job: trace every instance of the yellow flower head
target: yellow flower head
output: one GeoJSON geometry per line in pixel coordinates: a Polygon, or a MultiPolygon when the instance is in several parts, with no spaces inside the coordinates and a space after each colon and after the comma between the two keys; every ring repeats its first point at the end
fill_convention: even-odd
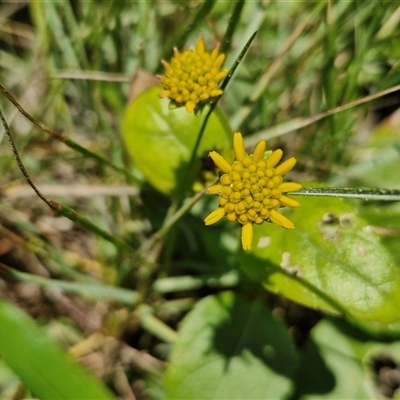
{"type": "Polygon", "coordinates": [[[187,113],[199,109],[205,104],[215,101],[223,92],[219,87],[219,82],[227,76],[228,71],[221,69],[225,56],[223,53],[219,54],[219,47],[217,47],[210,53],[205,50],[204,40],[201,36],[197,43],[196,49],[190,49],[180,53],[176,47],[174,50],[174,56],[169,64],[163,60],[162,63],[166,69],[165,76],[159,77],[164,90],[160,93],[160,97],[169,98],[171,101],[170,106],[174,107],[179,106],[185,106],[187,113]]]}
{"type": "Polygon", "coordinates": [[[279,207],[300,207],[298,202],[283,194],[301,189],[301,184],[292,182],[283,182],[283,176],[294,167],[296,160],[293,156],[277,166],[282,157],[283,153],[280,149],[270,152],[266,152],[266,142],[262,140],[257,145],[253,154],[248,155],[245,151],[242,134],[236,131],[233,141],[235,160],[231,165],[221,155],[214,151],[209,154],[216,165],[223,173],[220,177],[220,183],[209,188],[208,193],[213,194],[220,194],[219,207],[205,218],[205,224],[209,225],[215,223],[225,216],[231,221],[238,221],[242,226],[242,246],[245,251],[251,248],[253,232],[253,224],[261,224],[266,221],[271,222],[287,229],[294,229],[294,223],[278,212],[279,207]]]}

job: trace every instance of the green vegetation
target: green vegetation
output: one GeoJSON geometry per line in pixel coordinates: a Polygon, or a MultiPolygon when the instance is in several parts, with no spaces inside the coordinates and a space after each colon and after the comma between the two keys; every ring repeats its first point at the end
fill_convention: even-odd
{"type": "Polygon", "coordinates": [[[399,167],[400,5],[392,1],[191,1],[148,1],[2,2],[0,6],[0,196],[0,399],[87,399],[286,399],[291,400],[400,398],[400,172],[399,167]],[[288,181],[301,182],[304,189],[287,195],[300,203],[300,208],[280,210],[296,227],[290,231],[271,223],[255,224],[251,250],[243,251],[240,240],[240,224],[225,219],[206,227],[203,219],[218,207],[218,199],[206,193],[219,174],[208,154],[214,150],[231,164],[234,159],[233,132],[241,131],[249,155],[260,140],[268,140],[266,158],[276,149],[283,149],[285,160],[294,156],[298,162],[287,175],[288,181]],[[209,52],[219,44],[226,57],[223,67],[230,72],[220,86],[225,91],[216,102],[194,115],[183,108],[169,109],[156,75],[166,74],[161,59],[170,62],[175,46],[181,51],[195,47],[201,35],[209,52]]]}

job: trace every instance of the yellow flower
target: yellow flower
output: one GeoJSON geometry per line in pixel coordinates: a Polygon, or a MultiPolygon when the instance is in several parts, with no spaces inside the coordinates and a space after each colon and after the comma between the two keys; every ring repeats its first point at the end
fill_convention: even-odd
{"type": "Polygon", "coordinates": [[[219,82],[227,76],[228,71],[221,68],[226,56],[222,53],[220,55],[218,46],[210,53],[205,50],[204,40],[201,36],[197,43],[196,49],[190,49],[180,53],[176,47],[174,50],[174,56],[170,63],[163,60],[162,63],[166,70],[165,76],[159,76],[163,89],[159,96],[171,99],[170,106],[173,108],[179,106],[185,106],[187,112],[192,112],[195,110],[200,109],[207,103],[215,101],[223,92],[219,87],[219,82]]]}
{"type": "Polygon", "coordinates": [[[246,153],[241,133],[235,132],[233,141],[235,160],[231,165],[221,155],[214,151],[209,154],[216,165],[223,173],[220,177],[219,184],[212,186],[208,189],[209,194],[219,194],[219,207],[205,218],[205,224],[210,225],[215,223],[225,216],[231,221],[238,221],[242,226],[242,246],[245,251],[251,248],[253,232],[253,224],[261,224],[266,221],[271,222],[287,229],[294,229],[294,223],[278,212],[279,207],[299,207],[300,205],[297,201],[285,196],[284,193],[296,191],[302,188],[301,184],[292,182],[284,182],[282,177],[294,167],[296,160],[293,156],[279,165],[283,153],[280,149],[270,152],[266,152],[266,142],[262,140],[257,145],[252,155],[246,153]]]}

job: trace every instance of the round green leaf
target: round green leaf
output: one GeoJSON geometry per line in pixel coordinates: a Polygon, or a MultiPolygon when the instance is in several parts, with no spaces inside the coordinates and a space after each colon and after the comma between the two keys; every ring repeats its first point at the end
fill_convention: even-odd
{"type": "Polygon", "coordinates": [[[200,300],[183,321],[176,344],[172,353],[165,381],[167,398],[172,399],[259,399],[284,398],[290,393],[296,361],[294,347],[283,324],[273,318],[270,311],[259,301],[249,302],[232,292],[226,292],[216,296],[210,296],[200,300]]]}
{"type": "Polygon", "coordinates": [[[0,355],[7,364],[37,397],[44,400],[64,399],[68,400],[85,399],[112,400],[112,396],[99,382],[64,352],[61,348],[51,341],[34,321],[14,306],[0,299],[0,355]]]}
{"type": "Polygon", "coordinates": [[[390,322],[400,318],[400,270],[387,250],[381,243],[377,235],[362,218],[357,215],[353,207],[342,199],[305,197],[300,200],[301,207],[288,213],[289,217],[295,224],[296,228],[291,232],[270,224],[255,226],[253,250],[242,254],[241,259],[242,267],[250,276],[259,281],[268,289],[307,306],[333,313],[348,314],[357,319],[390,322]]]}
{"type": "MultiPolygon", "coordinates": [[[[168,194],[173,193],[187,173],[188,164],[202,124],[207,113],[207,107],[200,117],[187,113],[183,107],[173,110],[168,110],[168,99],[159,99],[160,87],[150,87],[130,103],[123,120],[122,127],[123,136],[127,150],[135,163],[153,186],[162,192],[168,194]]],[[[220,110],[216,108],[209,119],[197,153],[198,156],[207,155],[209,151],[215,150],[219,151],[232,148],[232,133],[226,119],[220,110]]]]}

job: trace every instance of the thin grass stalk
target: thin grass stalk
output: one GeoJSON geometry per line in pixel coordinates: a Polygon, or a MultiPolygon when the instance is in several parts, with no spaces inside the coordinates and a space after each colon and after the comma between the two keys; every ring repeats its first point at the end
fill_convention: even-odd
{"type": "Polygon", "coordinates": [[[132,247],[128,243],[117,238],[105,231],[82,216],[74,210],[56,201],[51,200],[44,196],[32,180],[24,165],[16,147],[11,132],[0,108],[0,118],[1,120],[14,157],[18,165],[18,166],[24,177],[40,199],[46,203],[50,208],[97,235],[112,243],[121,250],[128,251],[132,251],[132,247]]]}
{"type": "Polygon", "coordinates": [[[240,18],[245,2],[244,0],[237,0],[234,7],[232,14],[229,20],[228,27],[223,38],[221,48],[221,53],[228,53],[230,49],[231,45],[232,38],[236,28],[240,20],[240,18]]]}
{"type": "MultiPolygon", "coordinates": [[[[203,190],[197,193],[192,198],[187,201],[175,212],[166,218],[165,222],[159,230],[153,235],[152,240],[157,240],[165,236],[176,222],[178,222],[193,206],[195,204],[199,201],[202,196],[206,194],[208,188],[204,188],[203,190]]],[[[216,184],[219,178],[216,178],[212,184],[216,184]]]]}
{"type": "Polygon", "coordinates": [[[300,118],[296,118],[273,127],[258,132],[250,136],[245,137],[245,144],[249,147],[253,147],[261,140],[267,140],[273,138],[282,136],[310,125],[318,121],[333,115],[367,103],[400,90],[400,85],[397,85],[382,91],[334,108],[310,117],[300,118]]]}
{"type": "Polygon", "coordinates": [[[218,288],[230,288],[235,287],[239,284],[240,278],[239,274],[237,270],[232,270],[222,274],[206,274],[198,276],[177,276],[161,278],[156,280],[153,285],[154,290],[159,293],[172,293],[182,291],[190,291],[199,289],[203,287],[218,288]]]}
{"type": "Polygon", "coordinates": [[[167,343],[175,343],[178,338],[177,332],[155,316],[153,315],[153,311],[151,307],[147,305],[143,304],[136,309],[135,313],[139,320],[143,329],[150,333],[161,340],[167,343]]]}
{"type": "Polygon", "coordinates": [[[19,112],[40,129],[49,135],[53,138],[63,143],[72,149],[80,153],[85,156],[92,158],[96,160],[102,164],[109,167],[118,172],[128,177],[132,182],[139,183],[136,177],[131,174],[130,172],[123,168],[114,164],[104,157],[85,148],[67,136],[54,131],[47,127],[46,125],[39,121],[31,115],[24,109],[10,92],[0,83],[0,90],[10,101],[18,110],[19,112]]]}
{"type": "Polygon", "coordinates": [[[114,244],[118,248],[123,251],[129,251],[136,250],[129,243],[124,241],[118,238],[104,230],[71,208],[56,201],[50,200],[51,205],[52,209],[84,228],[98,236],[114,244]]]}
{"type": "Polygon", "coordinates": [[[289,195],[312,196],[320,196],[331,197],[348,198],[361,199],[366,201],[370,200],[377,201],[400,201],[400,190],[391,189],[375,188],[352,188],[342,187],[322,188],[308,187],[304,187],[300,190],[295,192],[290,192],[289,195]]]}
{"type": "Polygon", "coordinates": [[[127,306],[132,307],[136,306],[140,301],[140,297],[137,292],[132,290],[105,285],[98,283],[82,283],[70,282],[54,279],[50,279],[28,273],[18,271],[0,262],[0,274],[7,279],[21,282],[32,283],[44,288],[58,288],[68,293],[88,297],[88,296],[96,300],[107,301],[116,301],[127,306]]]}
{"type": "Polygon", "coordinates": [[[27,182],[32,188],[39,198],[45,202],[50,208],[54,209],[52,204],[50,200],[42,194],[33,182],[30,177],[20,157],[10,130],[6,120],[0,108],[0,118],[5,131],[5,134],[11,148],[11,150],[19,168],[27,182]]]}
{"type": "Polygon", "coordinates": [[[234,130],[238,130],[241,125],[251,113],[254,103],[259,100],[267,88],[271,80],[279,70],[285,57],[289,52],[300,36],[305,32],[320,10],[321,6],[320,4],[314,11],[306,16],[295,28],[284,44],[282,48],[273,60],[267,65],[255,84],[254,85],[254,89],[246,101],[244,106],[240,109],[232,119],[232,125],[234,130]]]}

